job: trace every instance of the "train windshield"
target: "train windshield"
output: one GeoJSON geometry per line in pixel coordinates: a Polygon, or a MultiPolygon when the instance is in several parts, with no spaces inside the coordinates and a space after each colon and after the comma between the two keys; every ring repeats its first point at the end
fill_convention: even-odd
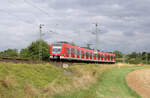
{"type": "Polygon", "coordinates": [[[59,54],[61,51],[62,46],[60,45],[53,45],[53,49],[52,52],[55,53],[59,54]]]}

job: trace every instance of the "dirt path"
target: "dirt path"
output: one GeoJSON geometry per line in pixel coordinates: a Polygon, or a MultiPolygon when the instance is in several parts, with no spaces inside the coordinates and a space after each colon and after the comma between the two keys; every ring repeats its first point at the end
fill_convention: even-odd
{"type": "Polygon", "coordinates": [[[140,69],[142,70],[137,70],[128,74],[126,77],[126,81],[131,88],[135,91],[143,98],[150,98],[150,69],[140,69]]]}

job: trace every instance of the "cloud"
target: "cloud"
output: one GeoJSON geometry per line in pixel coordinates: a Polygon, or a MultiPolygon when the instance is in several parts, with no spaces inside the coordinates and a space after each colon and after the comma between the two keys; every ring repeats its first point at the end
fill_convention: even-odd
{"type": "MultiPolygon", "coordinates": [[[[0,26],[0,35],[1,33],[0,40],[1,42],[0,47],[0,51],[9,48],[16,48],[20,49],[26,47],[33,41],[37,40],[39,37],[39,24],[45,24],[42,31],[46,34],[43,37],[43,39],[50,43],[56,41],[61,41],[63,40],[68,41],[72,41],[81,46],[85,46],[88,43],[95,43],[95,36],[90,32],[95,32],[95,28],[93,24],[95,22],[99,23],[99,48],[108,51],[120,50],[126,53],[134,51],[141,51],[145,49],[150,49],[149,44],[150,38],[149,40],[150,34],[150,17],[149,19],[150,13],[150,0],[125,0],[127,1],[121,0],[85,0],[26,0],[26,2],[23,0],[6,0],[1,2],[0,7],[0,19],[1,17],[0,26]],[[58,33],[50,33],[46,33],[49,31],[55,31],[58,33]]],[[[93,46],[94,49],[94,45],[93,46]]]]}

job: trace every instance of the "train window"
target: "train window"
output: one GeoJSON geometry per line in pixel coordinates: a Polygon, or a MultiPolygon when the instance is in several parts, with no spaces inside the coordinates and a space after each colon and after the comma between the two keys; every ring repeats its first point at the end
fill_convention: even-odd
{"type": "Polygon", "coordinates": [[[69,54],[71,54],[71,52],[72,48],[69,48],[69,54]]]}
{"type": "Polygon", "coordinates": [[[86,52],[86,56],[89,56],[89,54],[90,53],[86,52]]]}
{"type": "Polygon", "coordinates": [[[74,49],[74,54],[77,55],[77,49],[74,49]]]}
{"type": "Polygon", "coordinates": [[[75,54],[75,51],[73,47],[71,50],[71,54],[75,54]]]}
{"type": "Polygon", "coordinates": [[[95,59],[97,56],[95,53],[94,55],[95,59]]]}
{"type": "Polygon", "coordinates": [[[77,50],[77,55],[80,55],[80,50],[77,50]]]}
{"type": "Polygon", "coordinates": [[[108,57],[106,54],[106,59],[107,61],[108,57]]]}
{"type": "Polygon", "coordinates": [[[84,53],[84,56],[86,56],[86,50],[84,53]]]}
{"type": "Polygon", "coordinates": [[[107,59],[107,57],[108,56],[104,55],[104,59],[107,59]]]}
{"type": "Polygon", "coordinates": [[[70,54],[69,49],[67,46],[66,49],[67,54],[70,54]]]}
{"type": "Polygon", "coordinates": [[[83,52],[82,50],[81,55],[84,56],[84,51],[83,52]]]}
{"type": "Polygon", "coordinates": [[[102,53],[101,58],[104,58],[104,55],[102,53]]]}
{"type": "Polygon", "coordinates": [[[114,59],[114,56],[112,56],[112,59],[114,59]]]}
{"type": "Polygon", "coordinates": [[[99,55],[95,54],[96,59],[99,57],[97,56],[99,55]]]}
{"type": "Polygon", "coordinates": [[[60,53],[61,51],[61,47],[59,47],[53,46],[53,51],[52,49],[53,53],[60,53]]]}
{"type": "Polygon", "coordinates": [[[100,54],[98,54],[98,58],[100,58],[100,54]]]}
{"type": "Polygon", "coordinates": [[[92,58],[92,53],[90,53],[90,57],[92,58]]]}
{"type": "Polygon", "coordinates": [[[111,56],[111,59],[113,59],[113,56],[111,56]]]}

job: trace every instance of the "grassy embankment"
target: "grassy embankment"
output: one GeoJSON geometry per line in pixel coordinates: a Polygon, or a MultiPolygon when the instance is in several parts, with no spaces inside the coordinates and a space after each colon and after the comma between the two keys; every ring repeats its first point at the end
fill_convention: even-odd
{"type": "Polygon", "coordinates": [[[131,91],[129,87],[126,85],[124,77],[130,72],[136,69],[144,68],[147,66],[134,66],[130,67],[128,66],[124,67],[120,67],[113,65],[82,65],[72,66],[66,69],[68,71],[64,71],[60,68],[47,64],[41,65],[43,64],[32,64],[34,65],[26,64],[20,64],[4,63],[0,63],[0,98],[27,98],[25,97],[34,98],[52,97],[59,98],[93,98],[98,97],[103,98],[114,98],[118,97],[125,98],[135,98],[139,96],[135,93],[136,92],[131,91]]]}
{"type": "Polygon", "coordinates": [[[140,98],[140,96],[135,92],[130,89],[126,83],[125,78],[125,77],[128,73],[138,69],[146,68],[150,68],[150,66],[131,66],[126,64],[125,66],[121,66],[121,67],[117,65],[118,66],[110,66],[110,68],[105,69],[105,70],[99,77],[96,83],[90,86],[86,89],[80,89],[75,92],[55,95],[55,98],[140,98]]]}

